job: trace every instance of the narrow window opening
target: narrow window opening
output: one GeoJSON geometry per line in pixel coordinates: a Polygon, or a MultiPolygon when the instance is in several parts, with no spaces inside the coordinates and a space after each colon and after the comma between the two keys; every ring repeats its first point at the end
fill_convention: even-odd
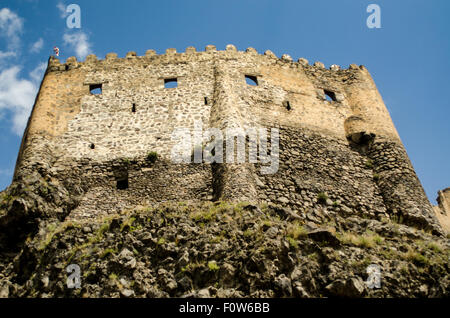
{"type": "Polygon", "coordinates": [[[207,105],[208,105],[208,98],[206,97],[204,97],[204,104],[207,105]]]}
{"type": "Polygon", "coordinates": [[[334,92],[326,90],[324,90],[326,100],[332,102],[332,101],[336,101],[336,96],[334,92]]]}
{"type": "Polygon", "coordinates": [[[124,178],[117,179],[117,183],[116,186],[118,190],[123,190],[128,189],[129,185],[128,181],[128,177],[122,177],[124,178]]]}
{"type": "Polygon", "coordinates": [[[249,85],[254,86],[258,86],[258,81],[256,76],[249,75],[245,75],[246,83],[249,85]]]}
{"type": "Polygon", "coordinates": [[[89,89],[91,94],[94,95],[101,95],[102,93],[102,84],[91,84],[93,85],[89,85],[89,89]]]}
{"type": "Polygon", "coordinates": [[[91,143],[90,148],[90,149],[94,150],[92,149],[95,149],[95,144],[93,143],[91,143]]]}
{"type": "Polygon", "coordinates": [[[289,101],[286,101],[283,103],[285,108],[286,108],[289,112],[292,108],[289,101]]]}
{"type": "Polygon", "coordinates": [[[135,113],[136,111],[136,105],[134,102],[132,105],[132,112],[135,113]]]}
{"type": "Polygon", "coordinates": [[[164,82],[165,88],[176,88],[178,86],[177,79],[178,78],[167,78],[169,79],[164,79],[164,82]]]}

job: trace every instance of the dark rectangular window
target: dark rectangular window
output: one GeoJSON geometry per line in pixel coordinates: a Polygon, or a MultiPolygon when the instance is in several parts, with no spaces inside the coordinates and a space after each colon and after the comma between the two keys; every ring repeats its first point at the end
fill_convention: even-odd
{"type": "Polygon", "coordinates": [[[128,182],[128,178],[119,178],[121,179],[117,179],[117,183],[116,186],[118,190],[123,190],[128,189],[129,185],[128,182]]]}
{"type": "Polygon", "coordinates": [[[96,95],[101,95],[102,93],[102,84],[91,84],[90,86],[89,84],[89,89],[91,94],[96,95]]]}
{"type": "Polygon", "coordinates": [[[336,101],[336,94],[334,92],[326,90],[324,90],[326,100],[331,102],[332,101],[336,101]]]}
{"type": "Polygon", "coordinates": [[[284,103],[283,101],[283,104],[288,111],[290,111],[292,108],[289,101],[285,101],[284,103]]]}
{"type": "Polygon", "coordinates": [[[177,79],[178,78],[167,78],[169,79],[164,79],[164,84],[165,88],[176,88],[178,86],[177,79]]]}
{"type": "Polygon", "coordinates": [[[246,83],[249,85],[254,86],[258,86],[258,80],[256,76],[249,75],[245,75],[246,83]]]}

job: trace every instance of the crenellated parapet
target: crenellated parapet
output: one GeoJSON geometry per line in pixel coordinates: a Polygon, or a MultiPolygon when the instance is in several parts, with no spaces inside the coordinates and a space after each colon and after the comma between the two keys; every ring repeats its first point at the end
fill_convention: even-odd
{"type": "MultiPolygon", "coordinates": [[[[137,60],[143,61],[151,59],[164,59],[167,57],[177,58],[181,60],[195,56],[200,59],[205,57],[210,58],[211,54],[218,55],[226,55],[235,54],[236,57],[241,56],[244,54],[255,57],[272,60],[276,60],[289,64],[293,67],[310,66],[321,69],[326,69],[322,62],[315,62],[311,66],[306,58],[300,58],[295,62],[289,54],[282,54],[281,57],[277,57],[272,51],[266,50],[263,54],[259,54],[256,49],[250,47],[243,51],[238,51],[234,45],[228,44],[225,50],[222,51],[217,49],[214,45],[207,45],[204,51],[197,51],[196,48],[191,46],[186,48],[184,52],[179,52],[174,48],[167,48],[164,54],[159,54],[154,50],[150,49],[146,51],[145,55],[140,56],[134,51],[130,51],[122,58],[118,57],[117,53],[107,53],[105,59],[99,59],[93,54],[87,56],[84,61],[77,61],[76,57],[69,57],[64,64],[58,59],[52,56],[49,61],[49,69],[52,71],[61,71],[70,70],[74,65],[83,66],[84,64],[101,63],[105,63],[113,61],[119,62],[135,58],[137,60]],[[65,67],[69,64],[69,68],[65,67]]],[[[333,71],[337,71],[342,70],[340,66],[333,64],[326,70],[333,71]]],[[[349,66],[348,70],[355,69],[355,67],[349,66]]]]}

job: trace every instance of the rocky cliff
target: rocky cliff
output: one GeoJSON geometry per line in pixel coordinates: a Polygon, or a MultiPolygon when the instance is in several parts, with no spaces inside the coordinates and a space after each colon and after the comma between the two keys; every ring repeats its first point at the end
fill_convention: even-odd
{"type": "MultiPolygon", "coordinates": [[[[13,230],[22,232],[20,236],[10,236],[2,229],[0,272],[0,297],[326,297],[330,296],[351,297],[450,297],[450,240],[401,224],[401,220],[391,221],[386,219],[381,221],[353,216],[349,217],[325,218],[317,222],[318,215],[312,214],[306,217],[315,221],[305,221],[292,210],[273,205],[258,206],[244,202],[232,204],[225,202],[192,204],[184,202],[162,204],[154,208],[138,207],[122,213],[87,221],[59,221],[55,219],[39,220],[33,225],[16,222],[13,230]],[[66,270],[71,263],[80,266],[80,288],[68,288],[67,279],[69,274],[66,270]],[[379,288],[368,286],[368,265],[379,265],[381,277],[379,288]]],[[[8,197],[7,191],[2,197],[2,214],[11,210],[19,199],[8,197]]],[[[321,210],[326,217],[326,212],[340,209],[336,204],[327,204],[325,199],[321,204],[321,210]]]]}

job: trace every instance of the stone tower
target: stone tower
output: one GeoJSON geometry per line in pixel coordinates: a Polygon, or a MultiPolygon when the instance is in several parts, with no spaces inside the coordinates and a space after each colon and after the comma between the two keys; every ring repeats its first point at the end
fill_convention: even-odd
{"type": "Polygon", "coordinates": [[[182,54],[170,48],[162,56],[149,49],[144,57],[130,51],[124,59],[111,52],[103,61],[90,54],[83,63],[71,56],[63,65],[57,58],[51,57],[23,138],[16,166],[13,184],[17,181],[38,185],[43,199],[33,207],[19,200],[16,205],[17,215],[32,211],[36,216],[81,219],[116,212],[136,206],[168,201],[240,200],[277,205],[290,210],[306,220],[319,222],[325,214],[360,215],[370,218],[396,218],[409,225],[439,234],[442,230],[414,170],[382,99],[367,69],[363,66],[351,65],[347,70],[333,64],[328,70],[319,61],[310,66],[304,58],[295,62],[287,54],[278,59],[270,50],[260,55],[252,47],[241,53],[231,44],[223,52],[208,44],[204,52],[198,52],[191,46],[182,54]],[[261,174],[260,163],[174,163],[170,156],[175,141],[170,137],[177,127],[193,128],[196,121],[202,121],[203,128],[252,127],[275,128],[279,130],[279,168],[275,174],[261,174]],[[254,81],[254,85],[246,84],[246,78],[254,81]],[[176,83],[176,87],[164,87],[169,83],[176,83]]]}

